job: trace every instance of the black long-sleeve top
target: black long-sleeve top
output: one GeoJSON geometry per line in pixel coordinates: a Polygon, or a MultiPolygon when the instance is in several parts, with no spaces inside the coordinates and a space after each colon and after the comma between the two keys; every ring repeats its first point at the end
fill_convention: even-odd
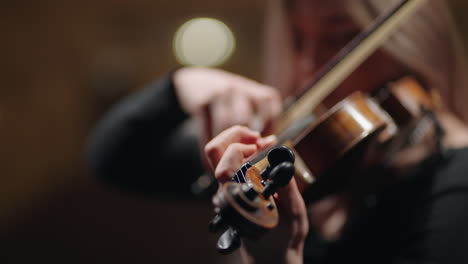
{"type": "Polygon", "coordinates": [[[191,196],[190,185],[203,171],[198,150],[199,148],[195,137],[186,136],[180,129],[183,122],[188,119],[177,100],[171,76],[168,75],[149,85],[138,92],[129,96],[112,107],[97,124],[89,139],[87,153],[88,162],[91,170],[100,181],[126,192],[147,195],[157,194],[172,195],[176,197],[184,197],[191,196]]]}
{"type": "Polygon", "coordinates": [[[316,233],[312,230],[309,234],[305,250],[305,263],[363,263],[414,264],[418,263],[433,264],[449,264],[468,263],[468,148],[447,151],[446,159],[431,159],[423,163],[409,180],[394,186],[387,191],[374,197],[364,213],[354,217],[349,221],[341,238],[334,242],[326,242],[316,233]]]}

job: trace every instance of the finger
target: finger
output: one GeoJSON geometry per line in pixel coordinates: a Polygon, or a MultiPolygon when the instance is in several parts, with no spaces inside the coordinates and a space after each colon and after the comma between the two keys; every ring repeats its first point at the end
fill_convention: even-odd
{"type": "Polygon", "coordinates": [[[262,123],[262,129],[268,133],[271,132],[272,125],[281,112],[282,106],[280,93],[272,87],[255,82],[254,81],[238,79],[236,83],[237,85],[241,85],[245,91],[244,93],[247,95],[254,109],[259,115],[261,119],[262,123]]]}
{"type": "Polygon", "coordinates": [[[307,212],[306,208],[305,203],[301,195],[294,178],[284,187],[278,188],[275,198],[279,211],[283,217],[294,225],[290,227],[294,230],[295,235],[292,241],[292,247],[296,246],[295,244],[299,245],[305,238],[307,234],[309,226],[307,216],[307,212]]]}
{"type": "Polygon", "coordinates": [[[277,92],[271,88],[268,89],[264,88],[263,89],[251,90],[250,96],[250,100],[254,108],[261,118],[262,122],[263,131],[267,133],[271,132],[273,125],[275,121],[281,113],[282,107],[281,100],[278,92],[277,92]]]}
{"type": "Polygon", "coordinates": [[[230,144],[235,143],[252,144],[256,144],[256,142],[260,137],[259,133],[255,131],[251,130],[246,127],[242,126],[234,126],[227,129],[222,132],[217,136],[207,143],[204,149],[205,154],[213,171],[219,162],[223,154],[230,144]]]}
{"type": "Polygon", "coordinates": [[[211,116],[208,107],[204,107],[204,109],[196,115],[194,117],[198,124],[200,128],[199,135],[199,149],[202,163],[204,168],[209,169],[211,168],[210,162],[208,161],[207,157],[204,152],[204,147],[209,141],[212,137],[211,130],[212,132],[211,125],[211,116]]]}
{"type": "Polygon", "coordinates": [[[201,133],[200,138],[201,146],[205,146],[206,143],[212,138],[213,138],[212,130],[213,130],[212,126],[213,126],[212,122],[213,118],[210,109],[210,105],[207,105],[202,108],[200,112],[199,112],[194,116],[198,121],[200,125],[201,133]]]}
{"type": "Polygon", "coordinates": [[[252,106],[248,96],[238,89],[229,89],[230,92],[227,92],[219,96],[216,101],[212,103],[211,112],[212,119],[211,123],[213,124],[212,129],[213,135],[216,135],[227,128],[236,125],[243,125],[247,126],[253,118],[254,114],[254,110],[252,106]]]}
{"type": "Polygon", "coordinates": [[[213,100],[209,106],[210,115],[211,119],[210,121],[211,125],[211,129],[210,133],[213,137],[220,133],[225,128],[229,127],[227,122],[232,114],[230,98],[229,98],[224,94],[220,94],[213,100]]]}
{"type": "Polygon", "coordinates": [[[269,135],[271,136],[259,138],[256,143],[259,149],[265,149],[274,145],[278,142],[277,137],[274,135],[269,135]]]}
{"type": "MultiPolygon", "coordinates": [[[[259,127],[270,133],[274,121],[279,115],[282,108],[280,92],[274,88],[241,76],[231,76],[230,90],[246,97],[251,106],[248,106],[245,101],[237,100],[235,101],[242,103],[242,107],[252,112],[253,113],[235,116],[245,118],[237,124],[245,124],[243,125],[251,124],[255,113],[258,113],[262,122],[259,127]]],[[[233,92],[228,92],[227,95],[232,98],[234,97],[229,95],[233,92]]]]}
{"type": "Polygon", "coordinates": [[[238,143],[233,143],[228,147],[216,167],[215,174],[216,179],[220,182],[223,183],[231,180],[233,176],[237,171],[245,162],[248,158],[252,156],[258,149],[255,144],[249,144],[249,145],[238,143]]]}
{"type": "Polygon", "coordinates": [[[277,205],[286,208],[282,212],[291,216],[296,215],[302,212],[302,209],[305,204],[297,186],[296,182],[293,177],[290,182],[286,186],[278,188],[276,193],[277,195],[276,197],[277,205]]]}

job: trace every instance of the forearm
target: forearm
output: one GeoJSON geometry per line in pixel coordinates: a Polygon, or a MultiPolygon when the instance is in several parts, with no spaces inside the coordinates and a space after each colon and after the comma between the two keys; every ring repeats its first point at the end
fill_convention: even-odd
{"type": "Polygon", "coordinates": [[[170,77],[168,76],[144,88],[139,92],[128,97],[113,107],[97,124],[90,137],[87,152],[88,162],[93,173],[101,180],[112,183],[120,184],[140,181],[147,177],[161,177],[158,172],[158,168],[168,163],[164,148],[168,141],[169,136],[174,130],[187,116],[178,105],[170,77]]]}

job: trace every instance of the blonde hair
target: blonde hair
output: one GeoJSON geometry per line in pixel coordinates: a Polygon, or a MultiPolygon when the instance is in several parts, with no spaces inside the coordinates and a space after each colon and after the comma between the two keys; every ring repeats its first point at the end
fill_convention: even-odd
{"type": "MultiPolygon", "coordinates": [[[[446,108],[455,113],[466,122],[468,122],[468,106],[466,102],[468,98],[468,79],[466,75],[466,69],[465,53],[451,14],[445,0],[429,0],[399,28],[382,47],[385,50],[423,78],[429,88],[437,89],[442,97],[446,108]]],[[[365,0],[357,1],[346,1],[356,22],[362,25],[367,25],[379,14],[397,4],[401,0],[365,0]]]]}
{"type": "MultiPolygon", "coordinates": [[[[429,87],[438,90],[442,97],[445,107],[468,123],[468,80],[466,73],[465,53],[451,14],[445,0],[430,0],[402,25],[384,45],[383,49],[400,61],[412,71],[421,76],[429,87]]],[[[280,1],[273,1],[267,14],[265,37],[265,82],[283,89],[285,94],[293,88],[289,87],[294,84],[294,77],[295,65],[291,62],[294,58],[291,40],[291,34],[288,30],[286,17],[280,1]]],[[[351,15],[357,23],[363,26],[369,25],[376,16],[384,12],[386,8],[390,8],[402,0],[354,0],[345,2],[351,15]]]]}

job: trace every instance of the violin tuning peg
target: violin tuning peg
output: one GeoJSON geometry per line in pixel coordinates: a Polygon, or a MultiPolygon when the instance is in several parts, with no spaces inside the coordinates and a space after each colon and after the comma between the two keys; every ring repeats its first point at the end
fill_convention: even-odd
{"type": "Polygon", "coordinates": [[[295,156],[292,150],[284,146],[280,146],[280,147],[273,148],[268,154],[268,160],[270,164],[271,167],[275,167],[278,165],[283,162],[287,162],[294,163],[295,159],[295,156]]]}
{"type": "Polygon", "coordinates": [[[246,184],[245,184],[241,186],[241,190],[246,198],[251,201],[252,201],[256,198],[257,198],[259,193],[255,190],[255,188],[246,184]]]}
{"type": "Polygon", "coordinates": [[[295,171],[294,166],[291,162],[282,162],[271,170],[270,177],[271,179],[266,185],[262,192],[262,195],[266,198],[270,197],[271,195],[275,193],[278,187],[282,187],[287,185],[292,178],[294,174],[295,171]]]}
{"type": "Polygon", "coordinates": [[[286,186],[292,178],[294,174],[295,170],[293,163],[289,162],[282,162],[282,163],[278,165],[274,168],[273,169],[270,175],[272,181],[273,181],[280,187],[286,186]]]}
{"type": "Polygon", "coordinates": [[[281,147],[277,147],[270,150],[267,156],[269,164],[261,173],[261,176],[265,181],[269,179],[272,169],[283,162],[287,162],[294,163],[295,159],[295,155],[293,151],[290,149],[284,146],[279,146],[281,147]]]}
{"type": "Polygon", "coordinates": [[[217,245],[218,252],[225,255],[230,253],[234,251],[240,247],[241,243],[240,237],[238,232],[237,230],[232,228],[228,228],[220,237],[218,240],[217,245]]]}
{"type": "Polygon", "coordinates": [[[210,222],[208,227],[210,232],[215,233],[224,228],[225,227],[225,223],[221,215],[218,214],[213,217],[213,218],[210,222]]]}

